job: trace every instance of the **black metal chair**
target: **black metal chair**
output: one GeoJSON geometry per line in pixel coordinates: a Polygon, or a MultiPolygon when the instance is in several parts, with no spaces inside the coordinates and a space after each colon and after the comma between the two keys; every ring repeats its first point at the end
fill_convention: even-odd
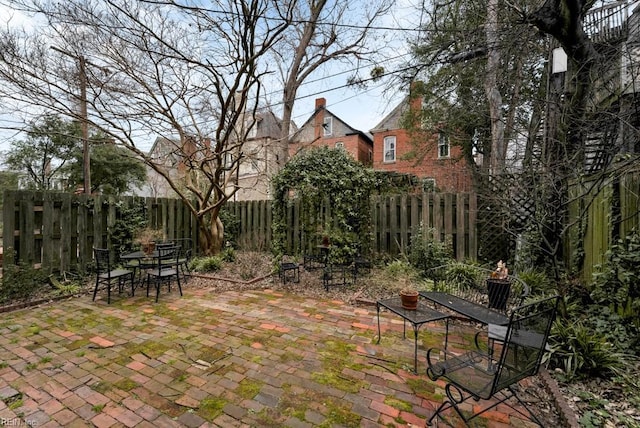
{"type": "Polygon", "coordinates": [[[299,283],[300,279],[299,269],[299,265],[294,262],[288,262],[284,261],[280,263],[279,270],[280,281],[284,284],[287,282],[299,283]]]}
{"type": "Polygon", "coordinates": [[[353,273],[352,266],[347,264],[328,264],[323,269],[322,277],[323,285],[326,291],[329,291],[329,288],[333,286],[344,286],[352,284],[353,278],[353,273]]]}
{"type": "Polygon", "coordinates": [[[112,265],[110,255],[110,249],[96,248],[94,246],[93,250],[96,266],[96,281],[93,296],[93,302],[95,300],[99,286],[102,285],[106,287],[107,291],[107,303],[110,304],[111,288],[112,281],[117,281],[119,294],[123,291],[123,286],[127,279],[131,282],[131,292],[133,297],[134,291],[134,271],[128,269],[116,268],[112,265]]]}
{"type": "Polygon", "coordinates": [[[167,247],[162,246],[156,249],[157,255],[156,264],[154,268],[147,271],[147,298],[149,295],[149,290],[152,279],[156,289],[156,296],[155,300],[157,303],[159,299],[160,289],[162,284],[167,282],[169,293],[171,290],[171,282],[175,276],[181,297],[183,295],[181,290],[179,263],[180,255],[180,247],[175,246],[167,247]]]}
{"type": "Polygon", "coordinates": [[[522,379],[537,374],[540,366],[551,327],[556,314],[559,297],[554,296],[518,307],[511,314],[503,341],[495,346],[502,348],[497,352],[481,348],[479,344],[484,342],[476,337],[474,349],[459,355],[435,348],[429,349],[427,353],[427,374],[433,381],[443,377],[447,382],[445,388],[446,398],[427,422],[428,427],[446,409],[453,408],[465,423],[513,397],[528,411],[529,416],[514,407],[516,411],[534,420],[538,425],[543,426],[529,407],[517,396],[515,386],[522,379]],[[495,400],[479,411],[469,416],[461,409],[461,405],[470,398],[477,400],[495,400]]]}

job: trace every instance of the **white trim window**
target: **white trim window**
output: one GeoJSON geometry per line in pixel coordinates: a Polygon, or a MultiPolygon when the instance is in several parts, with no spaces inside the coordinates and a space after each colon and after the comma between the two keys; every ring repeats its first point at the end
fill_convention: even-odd
{"type": "Polygon", "coordinates": [[[338,149],[344,149],[344,142],[340,141],[341,142],[336,142],[335,144],[335,148],[338,149]]]}
{"type": "Polygon", "coordinates": [[[396,161],[396,136],[388,136],[384,138],[384,143],[383,162],[388,163],[396,161]]]}
{"type": "Polygon", "coordinates": [[[333,134],[332,127],[332,117],[325,117],[323,120],[323,126],[322,124],[324,136],[330,136],[333,134]]]}
{"type": "Polygon", "coordinates": [[[441,132],[438,135],[438,157],[439,159],[444,158],[449,158],[450,156],[450,144],[448,136],[445,133],[441,132]]]}

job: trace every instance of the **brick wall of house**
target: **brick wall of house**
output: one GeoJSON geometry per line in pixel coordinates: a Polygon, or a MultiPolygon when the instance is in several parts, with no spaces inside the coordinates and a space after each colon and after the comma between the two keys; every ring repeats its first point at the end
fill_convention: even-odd
{"type": "Polygon", "coordinates": [[[450,192],[468,192],[472,190],[472,171],[462,155],[460,147],[451,146],[449,158],[438,158],[438,135],[434,134],[429,141],[425,143],[426,152],[422,159],[413,158],[406,159],[407,155],[414,149],[408,132],[403,129],[389,129],[389,130],[373,132],[374,139],[373,168],[377,170],[381,170],[412,174],[418,177],[435,179],[437,189],[450,192]],[[388,136],[396,136],[396,160],[392,162],[384,162],[384,139],[388,136]]]}

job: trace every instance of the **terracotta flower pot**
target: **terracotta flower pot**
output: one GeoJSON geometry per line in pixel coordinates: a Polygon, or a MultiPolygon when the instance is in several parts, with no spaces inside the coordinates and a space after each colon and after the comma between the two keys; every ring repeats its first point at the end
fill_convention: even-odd
{"type": "Polygon", "coordinates": [[[411,310],[417,310],[418,299],[419,295],[417,291],[413,290],[402,290],[400,293],[401,302],[404,309],[411,310]]]}

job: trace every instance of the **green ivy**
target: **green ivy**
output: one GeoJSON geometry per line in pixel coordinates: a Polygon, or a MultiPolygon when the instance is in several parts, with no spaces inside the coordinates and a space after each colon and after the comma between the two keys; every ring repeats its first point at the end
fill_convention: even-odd
{"type": "Polygon", "coordinates": [[[273,235],[272,250],[277,260],[286,253],[286,239],[289,226],[287,222],[287,208],[297,200],[300,201],[301,232],[307,239],[307,245],[320,242],[323,236],[329,236],[336,253],[332,257],[346,259],[357,253],[368,254],[371,245],[370,232],[370,195],[375,186],[374,172],[356,161],[345,151],[323,147],[309,149],[293,157],[273,179],[272,184],[274,192],[272,229],[273,235]],[[330,217],[322,215],[323,210],[330,210],[330,217]]]}

